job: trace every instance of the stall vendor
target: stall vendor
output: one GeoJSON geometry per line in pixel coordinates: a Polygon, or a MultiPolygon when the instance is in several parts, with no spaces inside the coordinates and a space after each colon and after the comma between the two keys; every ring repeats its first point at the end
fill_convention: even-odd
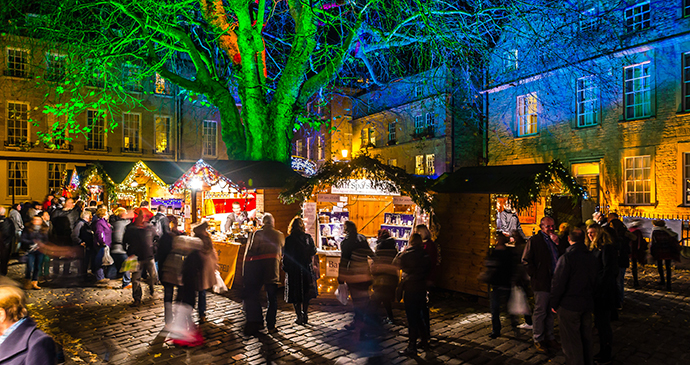
{"type": "Polygon", "coordinates": [[[237,222],[240,226],[246,222],[248,218],[247,213],[241,210],[241,206],[239,202],[232,202],[232,212],[227,217],[225,228],[225,232],[231,232],[232,230],[233,223],[237,222]]]}

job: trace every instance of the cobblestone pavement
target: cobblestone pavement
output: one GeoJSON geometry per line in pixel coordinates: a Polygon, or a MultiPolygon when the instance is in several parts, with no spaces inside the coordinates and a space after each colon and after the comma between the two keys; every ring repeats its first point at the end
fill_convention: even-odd
{"type": "MultiPolygon", "coordinates": [[[[564,364],[563,352],[546,355],[536,353],[531,343],[531,331],[522,331],[516,338],[504,318],[503,336],[490,340],[490,318],[487,307],[458,294],[435,293],[431,310],[432,349],[416,358],[400,357],[397,352],[406,346],[407,332],[403,322],[404,312],[401,305],[394,310],[398,319],[396,324],[386,326],[386,333],[375,341],[360,341],[344,328],[352,319],[352,308],[323,297],[316,299],[310,309],[310,325],[296,326],[291,307],[280,300],[276,333],[250,337],[242,335],[243,316],[239,299],[234,292],[223,295],[208,294],[207,322],[201,326],[206,342],[199,348],[170,348],[164,345],[162,287],[156,287],[155,299],[149,298],[145,289],[144,306],[130,309],[131,290],[102,287],[83,287],[67,283],[47,285],[41,290],[29,292],[31,316],[65,348],[66,364],[215,364],[304,363],[327,364],[514,364],[564,364]]],[[[615,364],[689,364],[690,356],[684,348],[690,339],[688,324],[690,304],[690,272],[675,272],[674,292],[666,292],[656,285],[657,276],[655,267],[647,266],[641,276],[641,289],[626,289],[626,302],[619,321],[613,321],[615,364]]],[[[10,277],[18,279],[23,266],[16,263],[11,267],[10,277]]],[[[627,285],[631,285],[631,277],[628,271],[627,285]]]]}

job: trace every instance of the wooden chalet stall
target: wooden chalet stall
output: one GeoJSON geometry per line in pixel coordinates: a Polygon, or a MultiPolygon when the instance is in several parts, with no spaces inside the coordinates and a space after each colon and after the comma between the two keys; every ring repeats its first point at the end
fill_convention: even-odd
{"type": "Polygon", "coordinates": [[[430,195],[426,192],[431,180],[408,174],[401,168],[384,164],[376,158],[365,155],[360,155],[351,161],[337,162],[326,162],[314,176],[297,179],[292,186],[281,194],[281,199],[288,202],[303,202],[302,214],[307,232],[314,237],[318,252],[320,273],[318,281],[319,293],[333,293],[337,287],[338,268],[340,259],[340,244],[345,237],[343,222],[348,220],[353,221],[358,228],[359,233],[368,238],[370,246],[374,247],[378,231],[383,228],[389,230],[401,249],[405,246],[416,224],[427,224],[431,210],[430,195]]]}
{"type": "MultiPolygon", "coordinates": [[[[159,173],[168,178],[170,174],[166,172],[171,168],[174,171],[180,168],[173,168],[175,162],[155,161],[147,162],[140,160],[136,162],[112,161],[106,161],[100,162],[104,169],[115,183],[115,192],[117,197],[116,201],[111,201],[111,204],[117,204],[121,206],[138,206],[143,200],[150,201],[155,198],[161,200],[169,200],[176,197],[169,192],[169,185],[177,179],[182,173],[181,170],[177,175],[174,180],[167,179],[165,182],[159,175],[159,173]]],[[[157,207],[158,204],[151,203],[151,207],[157,207]]]]}
{"type": "Polygon", "coordinates": [[[74,185],[76,188],[71,192],[70,196],[75,199],[80,198],[87,204],[91,201],[95,201],[99,204],[104,204],[109,205],[115,203],[117,198],[116,184],[109,175],[100,163],[96,162],[85,167],[77,166],[77,178],[71,180],[70,186],[74,185]]]}
{"type": "Polygon", "coordinates": [[[497,216],[508,198],[518,211],[523,231],[528,237],[538,230],[538,222],[545,214],[555,218],[557,224],[564,221],[580,222],[581,217],[577,217],[579,198],[583,197],[584,189],[576,183],[559,161],[555,160],[548,164],[466,167],[449,174],[444,174],[432,188],[436,193],[434,210],[439,224],[441,228],[437,239],[441,255],[441,266],[436,285],[446,289],[475,295],[481,298],[488,298],[488,286],[477,279],[484,267],[484,260],[494,243],[497,216]]]}

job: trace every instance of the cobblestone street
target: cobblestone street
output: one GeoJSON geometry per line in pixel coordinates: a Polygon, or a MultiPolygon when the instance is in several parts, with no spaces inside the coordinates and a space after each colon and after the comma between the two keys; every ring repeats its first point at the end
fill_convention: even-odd
{"type": "MultiPolygon", "coordinates": [[[[61,285],[48,285],[42,290],[29,292],[31,314],[42,328],[63,345],[67,364],[244,364],[272,363],[361,364],[412,364],[416,363],[481,364],[564,364],[564,358],[561,352],[548,356],[536,353],[531,343],[531,331],[522,330],[516,338],[505,319],[502,338],[490,339],[490,318],[487,307],[457,294],[435,293],[431,310],[432,332],[432,349],[416,358],[400,357],[397,352],[406,346],[407,332],[403,322],[404,314],[401,303],[395,310],[396,324],[386,326],[386,334],[374,341],[360,341],[343,327],[351,321],[352,307],[341,305],[334,299],[320,297],[312,303],[309,326],[296,326],[292,309],[279,298],[278,333],[264,333],[258,338],[242,335],[243,315],[237,293],[231,292],[226,295],[208,294],[207,322],[201,326],[206,342],[198,348],[169,348],[164,344],[162,287],[157,287],[154,300],[144,294],[144,306],[130,309],[131,291],[101,287],[79,287],[68,282],[61,285]]],[[[626,301],[620,320],[613,322],[615,364],[689,364],[690,357],[682,344],[689,342],[690,282],[688,272],[675,272],[674,292],[662,291],[656,284],[656,267],[647,266],[641,278],[642,288],[633,290],[626,288],[626,301]]],[[[10,277],[18,279],[23,266],[15,263],[11,267],[10,277]]],[[[632,284],[629,271],[626,284],[632,284]]]]}

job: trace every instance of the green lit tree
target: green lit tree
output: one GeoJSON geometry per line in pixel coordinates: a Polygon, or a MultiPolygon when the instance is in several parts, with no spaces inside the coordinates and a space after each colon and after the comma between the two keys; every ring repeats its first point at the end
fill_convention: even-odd
{"type": "Polygon", "coordinates": [[[331,85],[359,86],[383,83],[400,76],[443,64],[468,65],[479,62],[490,47],[508,11],[506,7],[495,7],[489,1],[357,0],[335,0],[317,1],[295,0],[274,1],[258,0],[51,0],[32,3],[18,0],[3,10],[3,25],[7,32],[46,44],[58,45],[70,55],[65,81],[49,91],[64,101],[46,111],[66,115],[70,131],[85,132],[89,127],[78,123],[73,117],[88,108],[106,109],[112,103],[138,103],[129,91],[158,74],[175,85],[188,97],[216,107],[221,115],[221,134],[231,158],[240,159],[288,161],[292,132],[302,124],[320,124],[320,118],[310,118],[305,106],[316,93],[327,93],[331,85]],[[99,91],[84,91],[83,85],[101,86],[99,91]]]}

